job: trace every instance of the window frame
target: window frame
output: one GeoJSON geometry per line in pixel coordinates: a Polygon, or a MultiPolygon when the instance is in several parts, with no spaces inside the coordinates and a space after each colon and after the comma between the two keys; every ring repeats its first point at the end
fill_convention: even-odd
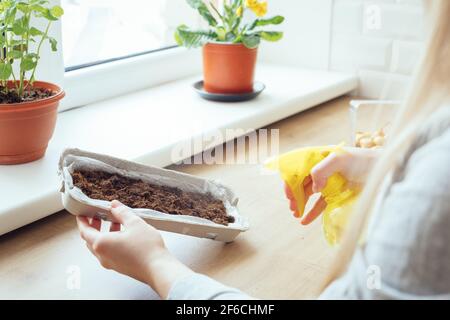
{"type": "Polygon", "coordinates": [[[60,107],[60,112],[118,96],[131,92],[141,90],[186,77],[201,73],[201,59],[200,50],[189,50],[184,48],[177,47],[169,49],[154,51],[153,52],[115,60],[110,62],[93,65],[88,67],[70,71],[64,73],[64,89],[67,94],[60,107]]]}
{"type": "Polygon", "coordinates": [[[170,45],[172,46],[168,46],[156,49],[139,52],[130,54],[102,60],[95,61],[67,67],[65,65],[65,73],[78,70],[103,64],[114,62],[121,60],[132,58],[161,51],[175,48],[179,47],[176,45],[170,45]]]}

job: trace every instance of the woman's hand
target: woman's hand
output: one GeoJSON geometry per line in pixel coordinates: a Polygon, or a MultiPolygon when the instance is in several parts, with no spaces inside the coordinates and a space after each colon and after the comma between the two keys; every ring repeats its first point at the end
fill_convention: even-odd
{"type": "Polygon", "coordinates": [[[146,223],[118,201],[112,201],[111,213],[119,223],[111,224],[110,232],[100,232],[101,220],[93,218],[91,222],[85,217],[76,217],[81,236],[86,242],[87,247],[97,258],[103,267],[114,270],[148,284],[163,298],[167,296],[174,282],[183,277],[194,273],[169,253],[159,232],[154,228],[146,223]]]}
{"type": "MultiPolygon", "coordinates": [[[[309,211],[305,213],[301,220],[301,224],[306,225],[310,224],[313,221],[322,213],[326,206],[325,200],[320,196],[314,203],[309,211]]],[[[296,218],[299,218],[297,203],[291,190],[287,184],[285,184],[285,193],[290,203],[290,209],[293,213],[296,218]]],[[[313,183],[310,175],[304,179],[303,186],[301,186],[304,190],[305,197],[306,203],[310,200],[308,199],[315,193],[312,191],[313,187],[313,183]]]]}
{"type": "MultiPolygon", "coordinates": [[[[363,184],[365,181],[369,172],[375,161],[379,157],[380,150],[372,149],[366,149],[350,147],[351,148],[344,148],[345,152],[335,153],[331,154],[315,166],[311,171],[311,175],[306,178],[301,186],[304,190],[305,198],[307,203],[312,195],[321,191],[326,185],[328,178],[337,172],[343,175],[349,183],[358,184],[363,184]]],[[[312,206],[310,210],[302,217],[301,223],[306,226],[313,221],[322,213],[326,206],[326,202],[321,195],[312,206]]],[[[293,211],[295,216],[298,217],[297,212],[297,205],[292,192],[289,187],[285,184],[285,193],[290,203],[290,210],[293,211]]]]}

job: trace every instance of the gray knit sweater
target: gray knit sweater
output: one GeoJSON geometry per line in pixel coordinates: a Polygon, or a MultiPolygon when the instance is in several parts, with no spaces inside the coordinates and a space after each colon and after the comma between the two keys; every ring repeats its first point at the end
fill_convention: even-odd
{"type": "MultiPolygon", "coordinates": [[[[402,164],[385,181],[382,194],[377,202],[376,209],[371,221],[365,244],[358,248],[346,273],[330,285],[321,295],[322,299],[450,299],[450,107],[443,107],[425,122],[402,164]]],[[[252,299],[238,290],[223,285],[203,275],[196,274],[175,283],[170,292],[169,299],[252,299]]]]}

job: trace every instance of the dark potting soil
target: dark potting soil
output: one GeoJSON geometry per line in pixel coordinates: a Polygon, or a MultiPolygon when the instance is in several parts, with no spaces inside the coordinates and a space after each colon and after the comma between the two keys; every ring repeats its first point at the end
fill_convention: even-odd
{"type": "Polygon", "coordinates": [[[205,218],[221,225],[227,225],[234,222],[234,217],[227,215],[223,202],[215,198],[210,194],[203,194],[183,191],[178,188],[157,185],[148,183],[143,181],[101,171],[76,170],[72,175],[74,185],[81,189],[84,194],[93,199],[110,201],[117,200],[131,208],[150,209],[173,215],[185,215],[205,218]]]}
{"type": "Polygon", "coordinates": [[[6,91],[4,87],[0,87],[0,104],[9,104],[26,102],[35,101],[51,97],[55,94],[52,90],[47,89],[43,88],[27,88],[24,93],[24,97],[22,98],[20,97],[15,89],[11,89],[6,91]]]}

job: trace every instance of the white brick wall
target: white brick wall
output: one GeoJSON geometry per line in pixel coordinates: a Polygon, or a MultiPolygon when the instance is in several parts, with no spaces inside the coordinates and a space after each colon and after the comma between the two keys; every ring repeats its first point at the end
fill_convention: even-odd
{"type": "Polygon", "coordinates": [[[421,0],[333,0],[330,55],[329,66],[331,70],[352,72],[360,76],[360,89],[353,94],[375,99],[400,99],[404,98],[421,54],[423,49],[424,27],[424,14],[421,0]]]}

